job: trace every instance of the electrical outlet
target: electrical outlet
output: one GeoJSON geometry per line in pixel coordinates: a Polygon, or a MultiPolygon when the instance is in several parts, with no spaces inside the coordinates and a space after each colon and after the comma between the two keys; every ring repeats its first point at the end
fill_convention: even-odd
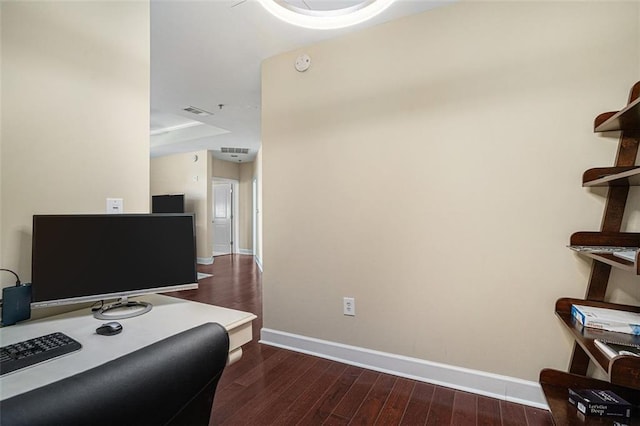
{"type": "Polygon", "coordinates": [[[343,300],[343,311],[344,315],[353,316],[355,316],[355,298],[349,297],[344,297],[343,300]]]}

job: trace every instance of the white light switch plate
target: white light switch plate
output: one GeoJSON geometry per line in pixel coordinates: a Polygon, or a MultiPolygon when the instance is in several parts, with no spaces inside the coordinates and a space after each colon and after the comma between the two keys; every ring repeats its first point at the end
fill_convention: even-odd
{"type": "Polygon", "coordinates": [[[109,214],[119,214],[123,213],[123,199],[121,198],[107,198],[106,201],[106,212],[109,214]]]}

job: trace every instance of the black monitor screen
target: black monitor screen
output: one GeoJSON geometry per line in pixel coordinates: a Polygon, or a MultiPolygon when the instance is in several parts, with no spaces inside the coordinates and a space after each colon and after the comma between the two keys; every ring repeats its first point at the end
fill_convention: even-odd
{"type": "Polygon", "coordinates": [[[34,215],[33,220],[32,277],[32,302],[33,307],[88,301],[197,287],[195,230],[193,214],[105,214],[101,215],[34,215]]]}
{"type": "Polygon", "coordinates": [[[179,194],[177,195],[156,195],[152,196],[152,213],[184,213],[184,194],[179,194]]]}

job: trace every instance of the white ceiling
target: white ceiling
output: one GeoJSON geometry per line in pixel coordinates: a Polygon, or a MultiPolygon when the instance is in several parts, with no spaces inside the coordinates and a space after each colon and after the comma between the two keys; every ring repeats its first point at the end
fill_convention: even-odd
{"type": "MultiPolygon", "coordinates": [[[[314,30],[297,27],[281,21],[271,15],[255,0],[208,0],[204,1],[170,0],[151,0],[151,157],[210,149],[214,156],[225,160],[246,162],[254,159],[260,145],[260,68],[262,60],[278,54],[407,15],[421,12],[443,4],[451,0],[398,0],[382,13],[369,21],[347,29],[333,30],[314,30]],[[248,148],[249,154],[222,154],[221,147],[248,148]],[[197,115],[183,110],[188,107],[196,107],[212,115],[197,115]]],[[[318,10],[352,5],[362,0],[287,0],[294,5],[318,10]]]]}

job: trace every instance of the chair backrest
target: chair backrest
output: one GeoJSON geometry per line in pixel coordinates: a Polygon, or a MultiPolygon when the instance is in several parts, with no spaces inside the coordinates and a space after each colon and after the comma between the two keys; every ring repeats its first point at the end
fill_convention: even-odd
{"type": "Polygon", "coordinates": [[[216,388],[227,361],[229,346],[228,334],[222,326],[216,323],[207,323],[170,337],[92,369],[0,402],[0,424],[9,426],[30,425],[129,425],[208,424],[216,388]]]}

